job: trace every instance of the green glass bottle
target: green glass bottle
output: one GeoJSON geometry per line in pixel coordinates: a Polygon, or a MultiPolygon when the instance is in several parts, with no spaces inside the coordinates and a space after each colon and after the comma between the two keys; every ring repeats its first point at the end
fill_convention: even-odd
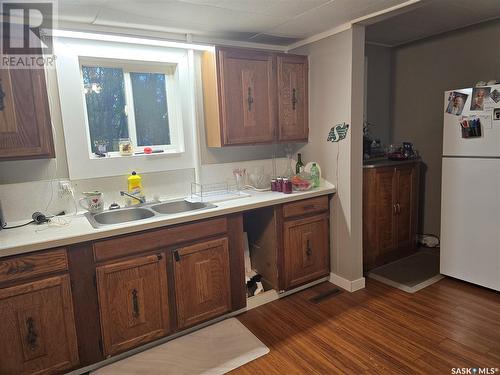
{"type": "Polygon", "coordinates": [[[319,187],[320,185],[320,174],[319,169],[316,164],[317,163],[313,163],[311,167],[310,171],[312,182],[313,188],[319,187]]]}
{"type": "Polygon", "coordinates": [[[300,174],[304,169],[304,165],[302,161],[301,154],[302,153],[298,153],[298,159],[296,165],[296,174],[300,174]]]}

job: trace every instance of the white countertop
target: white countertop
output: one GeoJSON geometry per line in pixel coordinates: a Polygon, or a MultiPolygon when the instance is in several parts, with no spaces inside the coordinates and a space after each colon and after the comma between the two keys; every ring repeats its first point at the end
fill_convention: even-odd
{"type": "Polygon", "coordinates": [[[329,194],[337,192],[335,186],[323,180],[320,187],[303,192],[294,192],[290,194],[275,192],[265,192],[245,191],[252,195],[247,197],[214,203],[217,207],[213,208],[175,214],[158,216],[148,219],[104,226],[98,229],[93,228],[83,214],[61,217],[69,224],[61,226],[43,224],[39,225],[32,224],[19,228],[0,231],[0,257],[19,254],[105,238],[130,233],[182,223],[264,207],[329,194]]]}

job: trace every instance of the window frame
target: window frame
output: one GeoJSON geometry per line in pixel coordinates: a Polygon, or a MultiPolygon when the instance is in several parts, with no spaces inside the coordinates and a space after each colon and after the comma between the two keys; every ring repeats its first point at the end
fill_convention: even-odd
{"type": "Polygon", "coordinates": [[[198,96],[196,92],[198,88],[193,85],[195,72],[189,58],[191,49],[126,42],[65,36],[58,36],[53,39],[56,56],[56,69],[59,100],[55,107],[56,111],[60,109],[68,169],[70,179],[74,180],[125,175],[135,170],[141,173],[147,173],[186,169],[194,169],[197,164],[198,146],[196,142],[197,132],[197,113],[193,111],[193,104],[198,96]],[[90,139],[87,120],[86,103],[83,90],[80,59],[87,61],[94,59],[101,61],[105,59],[125,62],[131,66],[169,66],[176,65],[176,82],[178,89],[177,101],[180,126],[177,127],[179,136],[179,152],[168,152],[127,156],[94,158],[90,156],[90,139]]]}
{"type": "MultiPolygon", "coordinates": [[[[177,63],[161,63],[146,61],[125,61],[120,59],[93,57],[79,57],[79,65],[82,91],[84,89],[83,78],[83,66],[93,67],[116,68],[122,69],[124,82],[125,110],[127,119],[128,133],[134,148],[134,152],[144,152],[144,148],[149,146],[139,146],[137,143],[137,131],[135,117],[135,106],[131,78],[129,73],[144,73],[165,74],[165,88],[167,104],[169,134],[171,143],[169,145],[165,144],[151,145],[154,149],[162,149],[164,153],[169,154],[184,153],[184,144],[182,141],[182,114],[180,102],[180,97],[179,76],[177,67],[177,63]]],[[[92,142],[88,120],[88,110],[85,95],[83,95],[83,103],[85,115],[85,121],[88,144],[89,157],[95,159],[101,159],[92,152],[92,142]]],[[[111,151],[107,153],[108,157],[131,157],[129,156],[121,156],[118,151],[111,151]]]]}

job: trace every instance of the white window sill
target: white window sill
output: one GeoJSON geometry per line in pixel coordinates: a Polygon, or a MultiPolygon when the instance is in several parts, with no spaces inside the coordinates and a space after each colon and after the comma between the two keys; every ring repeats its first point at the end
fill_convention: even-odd
{"type": "Polygon", "coordinates": [[[144,157],[149,158],[157,158],[172,156],[179,156],[185,153],[183,151],[173,150],[171,151],[165,150],[162,152],[157,152],[149,154],[141,153],[135,153],[131,155],[121,155],[118,153],[112,152],[114,153],[107,153],[106,156],[98,156],[94,154],[89,154],[89,159],[94,160],[117,159],[131,159],[144,157]]]}

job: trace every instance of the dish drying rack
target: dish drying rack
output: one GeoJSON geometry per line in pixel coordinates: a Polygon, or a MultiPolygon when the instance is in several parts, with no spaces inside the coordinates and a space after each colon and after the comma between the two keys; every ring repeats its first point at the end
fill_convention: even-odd
{"type": "Polygon", "coordinates": [[[193,182],[191,184],[191,194],[188,200],[192,202],[215,202],[247,197],[251,196],[251,195],[240,190],[235,183],[225,182],[212,183],[204,184],[193,182]]]}

